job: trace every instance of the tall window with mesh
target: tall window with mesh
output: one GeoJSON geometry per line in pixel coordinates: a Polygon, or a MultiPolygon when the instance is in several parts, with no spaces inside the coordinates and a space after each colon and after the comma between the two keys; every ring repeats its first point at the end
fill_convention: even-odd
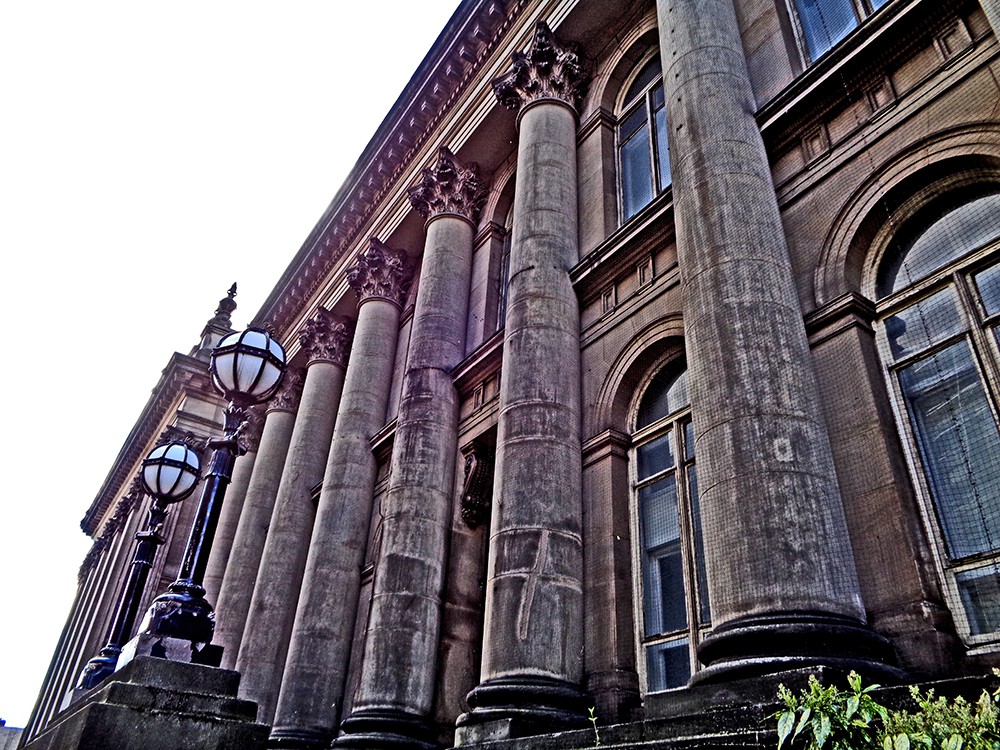
{"type": "Polygon", "coordinates": [[[1000,192],[944,197],[904,228],[880,265],[876,283],[880,324],[880,345],[918,493],[922,498],[957,624],[971,642],[994,640],[1000,635],[1000,424],[997,409],[1000,379],[1000,350],[997,343],[1000,320],[1000,192]]]}
{"type": "Polygon", "coordinates": [[[863,20],[881,7],[887,4],[890,0],[794,0],[793,7],[803,43],[810,60],[815,61],[844,38],[863,20]]]}
{"type": "Polygon", "coordinates": [[[647,692],[654,692],[684,686],[697,666],[694,650],[711,623],[698,502],[694,441],[687,387],[687,373],[683,366],[675,363],[664,368],[655,375],[641,396],[636,414],[632,456],[634,505],[637,530],[637,601],[641,602],[638,632],[647,692]]]}
{"type": "Polygon", "coordinates": [[[623,221],[628,220],[669,186],[671,181],[666,126],[666,118],[659,53],[655,50],[645,63],[639,65],[619,102],[617,137],[621,211],[623,221]]]}

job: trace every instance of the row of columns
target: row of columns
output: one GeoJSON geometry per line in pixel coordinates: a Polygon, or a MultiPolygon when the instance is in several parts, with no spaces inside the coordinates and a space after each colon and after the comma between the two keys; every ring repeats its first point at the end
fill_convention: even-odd
{"type": "MultiPolygon", "coordinates": [[[[237,644],[245,694],[261,705],[260,721],[273,721],[272,745],[294,747],[325,747],[344,721],[337,748],[433,747],[432,713],[457,456],[458,398],[451,373],[464,356],[473,235],[485,191],[480,176],[444,149],[409,197],[428,223],[399,408],[358,687],[349,717],[342,714],[377,468],[370,441],[385,423],[401,307],[412,272],[404,254],[373,240],[348,278],[360,300],[353,349],[345,370],[348,330],[345,322],[317,322],[339,332],[340,356],[310,354],[297,417],[270,410],[219,602],[220,632],[237,644]],[[312,507],[309,490],[322,479],[318,510],[312,507]]],[[[732,0],[658,0],[660,39],[670,131],[675,214],[714,632],[701,646],[702,681],[723,680],[809,664],[832,663],[890,674],[888,648],[867,626],[764,144],[753,118],[754,107],[732,0]]],[[[540,23],[529,48],[493,86],[502,104],[518,109],[518,158],[480,680],[459,723],[458,742],[571,727],[584,721],[583,571],[579,307],[569,274],[580,258],[577,237],[576,110],[584,85],[579,59],[540,23]]]]}

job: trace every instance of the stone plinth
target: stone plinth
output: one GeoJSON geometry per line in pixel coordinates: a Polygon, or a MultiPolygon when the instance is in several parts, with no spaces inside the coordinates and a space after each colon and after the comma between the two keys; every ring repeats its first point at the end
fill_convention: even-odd
{"type": "Polygon", "coordinates": [[[266,746],[268,726],[256,723],[257,706],[252,702],[236,698],[240,675],[234,671],[143,656],[139,656],[70,709],[57,716],[46,730],[25,747],[31,750],[261,750],[266,746]]]}

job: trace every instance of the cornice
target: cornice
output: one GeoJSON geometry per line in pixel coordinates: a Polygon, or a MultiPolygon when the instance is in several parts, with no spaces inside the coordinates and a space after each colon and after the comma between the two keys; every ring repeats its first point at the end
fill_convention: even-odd
{"type": "Polygon", "coordinates": [[[351,173],[255,317],[255,321],[268,320],[278,332],[286,330],[317,291],[334,266],[357,241],[359,233],[450,110],[451,106],[468,87],[484,62],[494,51],[531,0],[465,0],[456,11],[366,147],[351,173]]]}
{"type": "Polygon", "coordinates": [[[101,519],[126,485],[133,479],[134,469],[161,430],[161,425],[169,410],[182,394],[194,393],[221,402],[222,398],[213,388],[205,361],[175,352],[164,369],[160,379],[119,452],[97,495],[86,512],[80,524],[83,531],[92,537],[96,532],[101,519]]]}

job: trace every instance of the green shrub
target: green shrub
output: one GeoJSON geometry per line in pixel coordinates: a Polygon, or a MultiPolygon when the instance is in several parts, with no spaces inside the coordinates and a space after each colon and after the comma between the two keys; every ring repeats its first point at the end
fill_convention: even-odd
{"type": "Polygon", "coordinates": [[[984,691],[974,704],[961,697],[950,700],[935,696],[932,690],[923,693],[916,686],[909,689],[917,707],[916,711],[892,710],[878,703],[870,694],[878,685],[862,686],[860,676],[853,672],[848,677],[848,689],[822,685],[811,675],[806,688],[797,695],[783,685],[779,687],[778,697],[783,707],[776,715],[780,749],[786,741],[793,741],[804,750],[988,750],[1000,750],[1000,688],[992,693],[984,691]]]}

